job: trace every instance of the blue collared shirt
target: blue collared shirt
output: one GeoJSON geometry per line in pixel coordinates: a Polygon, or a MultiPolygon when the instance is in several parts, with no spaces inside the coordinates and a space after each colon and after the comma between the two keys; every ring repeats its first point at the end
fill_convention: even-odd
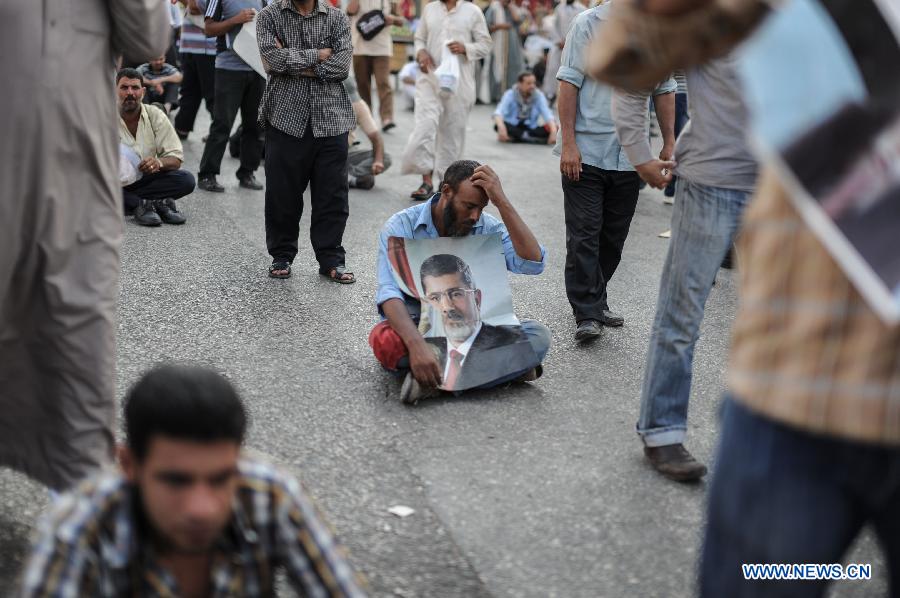
{"type": "MultiPolygon", "coordinates": [[[[381,312],[381,305],[386,301],[393,298],[404,300],[413,313],[418,313],[419,301],[404,295],[394,280],[387,254],[388,238],[393,236],[410,239],[427,239],[441,237],[433,222],[431,208],[441,195],[436,193],[430,200],[396,213],[386,223],[380,235],[379,251],[377,264],[378,278],[378,287],[376,295],[376,303],[381,312]]],[[[516,253],[506,226],[498,218],[483,212],[471,231],[472,235],[500,233],[508,271],[517,274],[537,275],[544,271],[546,260],[546,249],[541,245],[541,261],[537,262],[521,258],[516,253]]]]}
{"type": "MultiPolygon", "coordinates": [[[[575,140],[582,157],[582,163],[606,170],[621,171],[630,171],[634,170],[617,138],[611,111],[613,88],[586,76],[585,53],[600,22],[608,18],[609,7],[609,3],[584,11],[577,16],[567,35],[560,66],[556,76],[558,80],[567,82],[579,88],[575,124],[575,140]]],[[[659,95],[675,92],[677,85],[672,77],[657,87],[652,95],[659,95]]],[[[561,155],[563,137],[561,133],[553,150],[555,155],[561,155]]]]}
{"type": "MultiPolygon", "coordinates": [[[[537,128],[539,125],[539,118],[543,118],[543,123],[556,122],[545,95],[540,90],[536,89],[532,93],[534,97],[529,114],[525,121],[525,125],[529,128],[537,128]]],[[[494,115],[502,117],[504,121],[515,124],[519,124],[519,106],[517,100],[516,89],[510,89],[505,92],[497,106],[494,115]]]]}

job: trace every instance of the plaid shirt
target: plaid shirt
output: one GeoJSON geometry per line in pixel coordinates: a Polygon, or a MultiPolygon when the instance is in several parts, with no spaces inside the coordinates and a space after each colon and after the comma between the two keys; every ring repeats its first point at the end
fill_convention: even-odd
{"type": "MultiPolygon", "coordinates": [[[[274,569],[283,565],[290,582],[299,595],[315,597],[338,596],[363,596],[362,584],[345,559],[343,550],[298,482],[260,461],[244,458],[239,463],[240,478],[231,521],[215,546],[210,573],[211,597],[235,596],[248,597],[274,595],[274,569]]],[[[82,597],[157,596],[163,598],[174,598],[180,594],[172,575],[156,562],[152,547],[142,538],[134,490],[119,473],[105,472],[81,484],[77,490],[62,497],[39,523],[36,543],[22,581],[21,596],[61,596],[82,597]]]]}
{"type": "Polygon", "coordinates": [[[756,412],[799,428],[853,440],[900,446],[900,326],[888,326],[875,314],[797,212],[773,170],[768,170],[761,177],[755,198],[745,212],[742,231],[737,240],[740,276],[740,308],[734,326],[728,383],[738,400],[756,412]]]}
{"type": "Polygon", "coordinates": [[[297,11],[291,0],[275,0],[260,12],[257,18],[257,38],[262,59],[268,66],[269,75],[259,114],[260,127],[270,126],[296,137],[303,137],[310,124],[315,137],[329,137],[347,133],[356,125],[350,101],[341,81],[348,77],[352,56],[352,46],[348,19],[342,11],[333,7],[325,0],[318,0],[317,7],[311,14],[304,16],[297,11]],[[318,49],[331,48],[334,53],[324,62],[318,62],[318,49]],[[280,49],[276,47],[276,38],[284,46],[280,49]],[[303,75],[304,71],[311,71],[315,76],[303,75]]]}

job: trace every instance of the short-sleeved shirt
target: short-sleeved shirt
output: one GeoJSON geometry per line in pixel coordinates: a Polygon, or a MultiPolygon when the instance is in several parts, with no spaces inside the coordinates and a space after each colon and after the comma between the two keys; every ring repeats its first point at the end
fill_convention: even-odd
{"type": "MultiPolygon", "coordinates": [[[[251,8],[261,11],[263,7],[263,0],[208,0],[204,17],[220,21],[226,20],[236,15],[246,8],[251,8]]],[[[232,48],[235,37],[239,32],[242,26],[236,26],[225,34],[225,49],[220,47],[216,59],[215,68],[224,70],[249,71],[254,71],[232,48]]]]}
{"type": "MultiPolygon", "coordinates": [[[[540,90],[536,89],[532,92],[534,96],[523,124],[529,128],[537,128],[541,118],[544,123],[556,122],[545,95],[540,90]]],[[[511,88],[505,92],[495,110],[494,115],[502,117],[508,123],[519,124],[522,107],[518,101],[519,95],[515,89],[511,88]]]]}
{"type": "Polygon", "coordinates": [[[119,125],[119,132],[120,142],[131,148],[143,159],[151,157],[161,158],[168,157],[174,157],[183,161],[184,157],[182,145],[171,122],[165,113],[156,106],[141,104],[142,111],[135,136],[132,135],[124,121],[120,116],[119,125]]]}
{"type": "MultiPolygon", "coordinates": [[[[411,297],[404,295],[394,279],[387,253],[389,236],[412,239],[428,239],[441,237],[432,219],[432,205],[440,199],[439,192],[428,201],[396,213],[388,220],[381,232],[377,265],[378,288],[376,295],[376,303],[380,312],[382,303],[395,297],[404,300],[408,310],[414,317],[419,314],[420,306],[419,301],[411,297]]],[[[469,234],[476,235],[500,233],[508,272],[535,275],[543,272],[546,262],[546,249],[541,245],[541,261],[537,262],[525,259],[517,255],[506,227],[502,220],[483,212],[469,234]]]]}
{"type": "Polygon", "coordinates": [[[380,10],[387,16],[391,11],[391,0],[359,0],[359,10],[350,20],[353,49],[353,55],[376,56],[389,56],[393,54],[392,39],[390,32],[390,25],[385,26],[375,37],[368,41],[364,39],[356,27],[359,17],[373,10],[380,10]]]}
{"type": "Polygon", "coordinates": [[[176,67],[165,62],[159,72],[153,71],[149,63],[145,63],[136,68],[144,79],[148,79],[150,80],[170,76],[178,73],[179,71],[176,67]]]}
{"type": "MultiPolygon", "coordinates": [[[[567,35],[557,79],[572,84],[579,89],[577,103],[575,129],[575,140],[582,157],[582,163],[602,169],[614,171],[630,171],[634,170],[617,138],[611,111],[613,88],[586,76],[585,54],[591,43],[596,29],[600,22],[608,18],[610,4],[604,4],[583,12],[577,16],[567,35]]],[[[676,82],[671,78],[656,88],[654,95],[676,92],[676,82]]],[[[557,155],[561,155],[564,134],[560,134],[553,152],[557,155]]]]}

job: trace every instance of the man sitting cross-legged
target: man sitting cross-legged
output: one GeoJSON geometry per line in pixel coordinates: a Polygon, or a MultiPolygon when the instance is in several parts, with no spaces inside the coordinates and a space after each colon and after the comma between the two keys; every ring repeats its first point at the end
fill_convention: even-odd
{"type": "Polygon", "coordinates": [[[549,103],[541,90],[537,89],[535,74],[525,71],[518,75],[517,83],[504,93],[494,112],[494,128],[499,142],[522,142],[552,145],[556,143],[558,127],[549,103]]]}
{"type": "MultiPolygon", "coordinates": [[[[386,318],[370,332],[369,342],[377,359],[385,369],[407,374],[401,392],[401,401],[412,403],[433,394],[435,389],[446,381],[447,365],[439,363],[437,354],[419,331],[417,325],[421,309],[419,300],[403,294],[394,279],[387,254],[389,237],[420,239],[500,233],[509,272],[535,275],[543,272],[547,254],[505,195],[498,177],[491,168],[470,160],[453,162],[447,169],[439,191],[427,202],[401,211],[390,218],[381,232],[378,262],[378,287],[376,300],[380,313],[386,318]],[[500,214],[500,220],[482,212],[490,201],[500,214]]],[[[522,329],[540,362],[549,350],[550,332],[545,326],[532,320],[522,320],[522,329]]],[[[435,263],[436,269],[426,269],[422,274],[423,279],[433,278],[434,285],[428,289],[441,302],[448,291],[438,284],[455,275],[459,280],[455,287],[468,288],[475,285],[465,285],[463,267],[451,272],[435,263]]],[[[479,386],[485,388],[513,380],[533,380],[542,373],[540,367],[490,381],[479,386]]],[[[470,324],[474,323],[477,310],[472,306],[472,315],[470,324]]]]}
{"type": "Polygon", "coordinates": [[[58,498],[39,524],[33,551],[24,571],[20,596],[274,596],[275,572],[283,567],[291,585],[299,596],[363,596],[361,584],[323,519],[297,480],[261,460],[241,454],[246,425],[245,409],[233,386],[219,374],[202,368],[167,365],[151,370],[129,391],[124,408],[126,443],[120,450],[121,471],[107,471],[84,481],[77,489],[58,498]]]}
{"type": "Polygon", "coordinates": [[[127,68],[119,71],[117,77],[118,108],[120,113],[119,130],[120,143],[130,148],[141,160],[137,167],[142,176],[138,180],[123,188],[123,199],[126,211],[133,211],[135,223],[146,226],[157,226],[164,222],[171,224],[183,224],[186,218],[176,209],[175,200],[192,193],[195,187],[195,179],[190,172],[180,169],[183,159],[183,148],[174,128],[165,113],[155,106],[142,104],[144,89],[140,72],[127,68]]]}

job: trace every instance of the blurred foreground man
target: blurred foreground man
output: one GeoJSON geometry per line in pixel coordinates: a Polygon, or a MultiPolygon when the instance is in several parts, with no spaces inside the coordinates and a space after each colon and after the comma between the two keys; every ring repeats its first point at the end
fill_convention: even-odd
{"type": "Polygon", "coordinates": [[[106,472],[86,481],[73,492],[62,496],[39,524],[37,542],[23,577],[22,596],[188,596],[274,596],[275,571],[283,567],[298,596],[363,596],[359,582],[328,527],[297,481],[262,461],[240,454],[246,426],[246,411],[235,389],[220,374],[200,368],[168,365],[151,370],[129,391],[124,408],[127,443],[120,451],[121,472],[106,472]]]}
{"type": "Polygon", "coordinates": [[[0,464],[16,468],[57,490],[68,487],[112,457],[114,412],[114,311],[118,292],[119,250],[122,234],[121,188],[118,180],[114,56],[124,51],[126,61],[143,62],[166,51],[170,32],[166,5],[160,0],[72,0],[68,2],[5,2],[0,21],[0,76],[9,83],[0,98],[0,110],[6,122],[0,140],[0,219],[6,228],[0,238],[0,464]],[[72,56],[78,56],[79,69],[71,68],[72,56]]]}
{"type": "MultiPolygon", "coordinates": [[[[828,581],[748,581],[743,578],[741,563],[775,564],[838,563],[863,527],[870,524],[884,550],[892,597],[900,594],[900,326],[886,324],[875,314],[799,214],[771,165],[762,170],[754,199],[747,208],[737,246],[740,259],[740,306],[734,328],[720,443],[710,493],[700,579],[701,597],[816,597],[824,595],[828,581]]],[[[629,45],[595,48],[595,74],[622,85],[636,82],[630,78],[643,69],[651,82],[656,73],[710,58],[709,47],[725,52],[758,21],[766,6],[753,0],[722,3],[691,0],[651,0],[642,11],[627,7],[608,26],[620,28],[610,39],[628,39],[629,45]],[[661,52],[641,53],[649,40],[637,31],[652,31],[664,22],[682,41],[661,52]],[[647,58],[646,66],[630,62],[636,54],[647,58]],[[668,18],[658,19],[656,12],[669,12],[668,18]]]]}

